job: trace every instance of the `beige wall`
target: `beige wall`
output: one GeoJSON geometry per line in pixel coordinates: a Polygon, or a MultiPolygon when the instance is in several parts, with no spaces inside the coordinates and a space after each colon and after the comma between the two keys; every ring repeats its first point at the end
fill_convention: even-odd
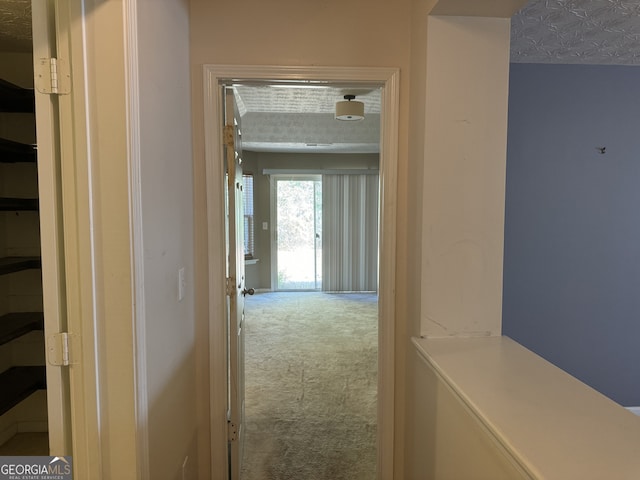
{"type": "MultiPolygon", "coordinates": [[[[312,5],[294,0],[283,0],[275,3],[252,0],[241,2],[213,2],[206,0],[191,0],[191,70],[193,81],[195,187],[196,252],[197,258],[203,258],[207,243],[205,207],[203,110],[202,64],[363,66],[400,67],[400,87],[398,199],[397,220],[399,239],[397,263],[397,292],[406,291],[408,279],[416,276],[415,271],[408,275],[408,270],[418,270],[414,258],[409,259],[405,248],[407,231],[416,228],[414,222],[409,226],[407,181],[413,170],[408,154],[409,88],[409,55],[411,12],[411,1],[361,0],[320,2],[312,5]]],[[[201,340],[198,362],[207,362],[207,267],[199,262],[196,268],[198,336],[201,340]]],[[[405,331],[406,302],[399,300],[397,310],[397,331],[405,331]]],[[[202,377],[200,383],[204,392],[199,396],[201,413],[207,408],[207,379],[202,377]]],[[[401,411],[399,411],[396,426],[397,436],[402,437],[401,411]]],[[[397,390],[398,406],[403,404],[403,391],[397,390]]],[[[201,457],[203,479],[207,468],[206,461],[201,457]]],[[[203,430],[203,439],[206,443],[208,433],[203,430]]],[[[403,375],[402,370],[397,370],[397,375],[403,375]]],[[[418,296],[411,300],[419,303],[418,296]]],[[[402,349],[397,355],[405,355],[402,349]]]]}
{"type": "MultiPolygon", "coordinates": [[[[139,49],[149,58],[140,58],[141,88],[150,90],[141,96],[141,167],[150,180],[142,185],[144,233],[148,232],[149,261],[161,264],[145,266],[145,274],[156,275],[144,292],[151,310],[160,318],[147,317],[147,362],[160,362],[148,368],[150,433],[177,437],[150,440],[151,455],[162,463],[169,478],[179,478],[179,459],[192,451],[193,416],[186,398],[193,393],[190,375],[198,369],[196,397],[199,418],[207,418],[209,386],[206,368],[209,362],[208,335],[205,197],[202,64],[373,66],[400,67],[400,95],[397,228],[396,387],[396,478],[408,478],[403,472],[405,372],[408,337],[419,332],[420,298],[424,290],[420,273],[422,205],[431,205],[421,197],[426,125],[425,105],[429,100],[427,14],[436,1],[420,0],[328,1],[310,6],[297,0],[226,2],[190,0],[190,29],[187,23],[185,0],[168,0],[161,2],[140,2],[139,15],[149,15],[149,19],[140,19],[139,49]],[[192,94],[195,216],[190,224],[186,194],[191,182],[184,170],[175,171],[176,149],[187,150],[185,79],[185,61],[189,54],[192,94]],[[189,237],[176,233],[193,225],[195,230],[194,280],[196,325],[192,326],[188,304],[176,305],[175,297],[160,299],[160,291],[169,294],[175,289],[177,265],[190,269],[189,237]],[[186,390],[175,394],[176,404],[155,404],[153,400],[182,372],[187,379],[177,386],[186,390]],[[176,206],[162,200],[172,175],[177,175],[176,206]],[[198,341],[195,362],[189,357],[194,336],[198,341]],[[190,48],[187,53],[183,39],[190,30],[190,48]],[[159,421],[175,415],[165,428],[159,421]],[[176,114],[176,123],[162,117],[176,114]],[[151,302],[167,308],[160,313],[151,302]],[[172,353],[163,359],[163,349],[172,353]],[[167,73],[167,80],[156,77],[167,73]]],[[[96,262],[101,275],[98,287],[105,290],[97,309],[102,325],[100,349],[115,355],[104,366],[104,398],[113,409],[105,418],[105,466],[114,478],[130,478],[136,466],[135,419],[132,395],[134,355],[132,333],[130,218],[127,190],[128,182],[125,79],[123,2],[114,0],[94,1],[87,14],[90,45],[88,72],[92,132],[95,197],[98,219],[96,262]]],[[[209,432],[203,423],[199,427],[198,478],[209,478],[209,432]]],[[[426,176],[435,183],[438,176],[426,176]]],[[[407,438],[413,439],[414,429],[407,438]]]]}
{"type": "MultiPolygon", "coordinates": [[[[402,469],[404,443],[405,358],[409,336],[419,331],[420,298],[425,287],[421,286],[420,265],[421,235],[424,140],[426,127],[425,104],[428,100],[427,14],[434,2],[417,0],[326,2],[310,6],[295,0],[228,2],[190,0],[190,70],[193,92],[194,204],[195,258],[194,272],[196,329],[191,330],[188,306],[175,305],[175,300],[158,298],[160,293],[145,289],[145,296],[167,307],[159,319],[147,317],[148,361],[160,360],[159,366],[148,368],[149,393],[154,397],[180,373],[191,375],[194,364],[189,357],[193,334],[198,340],[194,369],[198,370],[197,408],[200,418],[207,418],[209,386],[205,369],[209,362],[208,335],[205,197],[202,64],[380,66],[399,67],[401,72],[400,94],[397,227],[396,388],[396,478],[406,478],[402,469]],[[161,355],[162,349],[175,349],[166,360],[161,355]],[[172,321],[185,323],[179,329],[172,321]]],[[[136,458],[132,455],[135,422],[127,385],[133,383],[131,334],[129,238],[129,213],[127,199],[126,132],[121,122],[125,115],[122,55],[123,27],[120,1],[97,1],[93,28],[101,41],[91,53],[90,74],[97,73],[89,93],[97,110],[95,143],[102,148],[96,152],[98,209],[104,231],[99,232],[98,266],[106,272],[103,278],[108,292],[99,313],[115,323],[105,325],[106,351],[117,352],[116,339],[124,339],[123,354],[106,367],[107,398],[122,419],[107,418],[112,441],[108,443],[111,473],[132,465],[117,465],[115,460],[136,458]],[[123,385],[127,395],[120,399],[118,386],[123,385]],[[106,261],[118,259],[112,266],[106,261]]],[[[177,266],[183,264],[189,269],[189,239],[174,232],[191,224],[178,222],[187,205],[184,188],[189,188],[189,179],[178,171],[178,206],[161,203],[167,211],[150,205],[163,199],[160,190],[167,185],[170,176],[177,174],[168,157],[176,154],[172,141],[183,147],[188,128],[160,117],[177,112],[177,118],[184,120],[184,78],[174,62],[182,65],[187,56],[183,41],[187,29],[182,0],[168,0],[152,8],[140,1],[139,15],[152,15],[153,8],[163,11],[141,22],[140,49],[155,59],[140,59],[142,88],[151,90],[141,97],[142,168],[150,176],[147,185],[143,184],[143,217],[148,235],[167,236],[168,250],[163,248],[163,238],[150,238],[150,262],[160,259],[160,265],[144,273],[160,275],[150,283],[168,293],[175,287],[177,266]],[[173,87],[165,105],[155,102],[169,87],[173,87]],[[152,171],[152,157],[158,155],[160,172],[152,171]],[[156,75],[171,72],[167,80],[159,80],[156,75]],[[169,45],[174,34],[178,36],[176,47],[169,45]],[[156,30],[151,20],[159,22],[156,30]]],[[[150,432],[178,437],[150,441],[152,456],[162,455],[170,478],[178,478],[177,461],[190,451],[192,413],[178,414],[165,430],[155,419],[180,412],[188,403],[186,399],[192,384],[185,380],[186,393],[176,396],[177,406],[161,405],[155,414],[153,400],[150,396],[150,432]],[[177,426],[183,417],[187,427],[177,426]],[[168,454],[169,449],[178,446],[178,451],[168,454]]],[[[200,478],[209,478],[209,433],[206,425],[200,425],[198,458],[200,478]]]]}

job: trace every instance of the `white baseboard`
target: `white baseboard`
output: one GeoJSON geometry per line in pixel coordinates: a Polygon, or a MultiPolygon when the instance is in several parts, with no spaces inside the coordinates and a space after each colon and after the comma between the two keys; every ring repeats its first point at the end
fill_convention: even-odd
{"type": "Polygon", "coordinates": [[[628,410],[636,415],[640,416],[640,407],[626,407],[628,410]]]}

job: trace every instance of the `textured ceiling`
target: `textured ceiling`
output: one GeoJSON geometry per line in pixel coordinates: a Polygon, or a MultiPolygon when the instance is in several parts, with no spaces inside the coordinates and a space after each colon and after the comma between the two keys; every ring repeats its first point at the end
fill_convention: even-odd
{"type": "Polygon", "coordinates": [[[236,86],[236,91],[239,97],[239,107],[241,115],[251,112],[300,113],[312,112],[317,113],[334,113],[335,103],[344,99],[345,94],[355,95],[357,101],[362,101],[365,105],[365,114],[374,113],[380,113],[380,88],[372,88],[364,89],[359,87],[351,88],[346,87],[314,86],[290,84],[290,85],[236,86]]]}
{"type": "Polygon", "coordinates": [[[368,89],[324,86],[294,85],[282,85],[244,86],[235,86],[238,105],[242,118],[243,140],[243,148],[247,150],[300,153],[305,152],[342,153],[379,153],[379,132],[381,91],[378,87],[368,89]],[[336,101],[342,101],[347,94],[356,95],[356,100],[365,103],[365,118],[361,121],[337,121],[334,117],[336,101]]]}
{"type": "Polygon", "coordinates": [[[640,0],[533,0],[512,18],[511,39],[511,60],[515,62],[530,63],[598,64],[640,65],[640,0]]]}

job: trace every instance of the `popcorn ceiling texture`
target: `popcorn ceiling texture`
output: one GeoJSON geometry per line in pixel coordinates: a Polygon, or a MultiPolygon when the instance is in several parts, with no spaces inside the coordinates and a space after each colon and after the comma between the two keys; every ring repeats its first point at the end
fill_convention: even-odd
{"type": "Polygon", "coordinates": [[[307,153],[313,152],[334,153],[379,153],[380,141],[380,116],[381,92],[379,88],[347,88],[323,86],[311,88],[307,86],[282,88],[263,86],[238,86],[236,98],[242,118],[243,148],[247,150],[266,151],[279,151],[307,153]],[[336,101],[342,101],[346,94],[355,94],[357,101],[362,101],[365,106],[365,117],[363,121],[349,122],[341,122],[334,119],[336,101]]]}
{"type": "Polygon", "coordinates": [[[640,65],[640,2],[636,0],[533,0],[512,18],[511,39],[511,61],[523,63],[538,63],[636,65],[640,65]]]}
{"type": "Polygon", "coordinates": [[[235,88],[238,94],[238,106],[240,113],[243,117],[248,112],[293,113],[302,113],[310,111],[320,113],[334,114],[336,101],[342,101],[347,94],[352,94],[356,96],[355,100],[365,102],[365,114],[380,113],[381,92],[379,88],[347,88],[330,86],[313,86],[303,85],[298,87],[292,86],[285,88],[278,88],[270,86],[239,86],[235,88]]]}

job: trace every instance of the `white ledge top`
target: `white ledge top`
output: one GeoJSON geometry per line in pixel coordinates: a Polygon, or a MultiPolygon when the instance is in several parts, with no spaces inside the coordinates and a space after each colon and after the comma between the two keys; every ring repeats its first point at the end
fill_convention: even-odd
{"type": "Polygon", "coordinates": [[[534,353],[507,337],[412,339],[418,351],[442,378],[479,418],[533,478],[560,480],[640,479],[640,418],[534,353]]]}

